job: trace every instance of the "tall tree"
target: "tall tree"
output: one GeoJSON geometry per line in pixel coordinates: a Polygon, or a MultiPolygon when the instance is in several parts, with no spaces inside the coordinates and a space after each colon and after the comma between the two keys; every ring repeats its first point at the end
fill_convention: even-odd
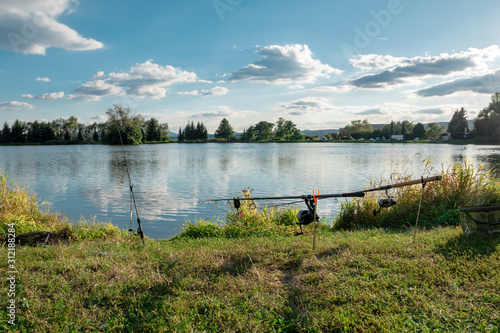
{"type": "Polygon", "coordinates": [[[442,129],[440,125],[434,122],[427,124],[426,131],[426,136],[435,139],[437,139],[442,132],[442,129]]]}
{"type": "Polygon", "coordinates": [[[463,139],[468,131],[467,111],[463,107],[459,110],[456,110],[453,115],[448,125],[448,131],[451,135],[453,139],[463,139]]]}
{"type": "Polygon", "coordinates": [[[355,138],[359,138],[368,135],[373,131],[371,123],[369,123],[367,119],[363,119],[365,120],[355,120],[351,121],[351,123],[345,126],[344,131],[344,135],[351,136],[355,138]]]}
{"type": "Polygon", "coordinates": [[[160,126],[158,120],[155,118],[151,118],[151,119],[146,121],[145,124],[145,140],[148,141],[161,141],[161,135],[160,126]]]}
{"type": "Polygon", "coordinates": [[[25,133],[27,126],[25,122],[22,122],[16,119],[11,128],[11,141],[14,143],[24,143],[26,140],[26,133],[25,133]]]}
{"type": "Polygon", "coordinates": [[[223,118],[220,123],[219,126],[215,132],[215,138],[220,139],[229,140],[233,138],[234,136],[234,131],[228,120],[225,118],[223,118]]]}
{"type": "Polygon", "coordinates": [[[268,140],[272,137],[274,124],[266,121],[261,121],[255,125],[255,133],[257,140],[261,141],[265,141],[268,140]]]}
{"type": "Polygon", "coordinates": [[[2,130],[0,134],[0,142],[3,143],[7,143],[11,141],[11,131],[9,126],[7,122],[5,122],[2,130]]]}
{"type": "Polygon", "coordinates": [[[426,131],[424,125],[420,122],[416,124],[412,132],[415,137],[424,138],[425,136],[426,131]]]}
{"type": "Polygon", "coordinates": [[[493,143],[500,144],[500,93],[498,92],[491,96],[491,101],[489,106],[480,111],[477,117],[474,121],[474,128],[475,136],[483,141],[493,143]]]}
{"type": "Polygon", "coordinates": [[[108,109],[106,113],[108,115],[107,126],[104,142],[108,144],[116,145],[121,144],[120,140],[120,136],[124,144],[133,145],[142,143],[143,136],[141,129],[143,128],[144,118],[139,115],[133,115],[130,108],[119,105],[114,105],[113,108],[108,109]]]}
{"type": "Polygon", "coordinates": [[[300,130],[298,130],[297,126],[293,122],[289,120],[285,120],[284,118],[280,117],[276,123],[275,130],[275,138],[280,139],[284,139],[299,140],[301,136],[300,135],[300,130]]]}

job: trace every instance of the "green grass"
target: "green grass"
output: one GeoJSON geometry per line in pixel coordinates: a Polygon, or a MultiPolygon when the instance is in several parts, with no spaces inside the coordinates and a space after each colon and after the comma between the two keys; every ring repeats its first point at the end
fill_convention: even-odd
{"type": "MultiPolygon", "coordinates": [[[[16,246],[16,327],[8,326],[6,313],[8,284],[3,273],[0,291],[0,330],[23,332],[391,332],[500,332],[500,237],[463,236],[456,214],[440,216],[437,212],[451,212],[466,195],[466,203],[495,200],[498,190],[496,179],[465,166],[447,170],[443,183],[426,186],[427,202],[442,205],[443,209],[425,205],[421,214],[436,214],[421,226],[414,242],[412,228],[401,228],[414,208],[414,199],[421,196],[419,187],[401,195],[399,204],[384,212],[395,218],[391,228],[374,223],[351,225],[351,230],[339,229],[340,222],[333,228],[322,226],[318,231],[315,250],[312,249],[312,226],[304,227],[305,235],[293,238],[295,210],[252,209],[249,203],[244,205],[240,214],[228,213],[228,221],[200,221],[186,223],[178,237],[170,240],[146,240],[144,245],[137,237],[128,236],[113,227],[94,222],[75,227],[62,217],[48,213],[30,192],[1,177],[0,220],[2,225],[16,220],[16,232],[58,231],[67,227],[74,235],[71,241],[50,246],[16,246]],[[463,188],[475,189],[461,194],[463,188]],[[449,195],[439,196],[447,190],[449,195]]],[[[0,263],[0,272],[9,271],[5,255],[0,263]]],[[[365,202],[357,202],[358,212],[370,212],[371,207],[361,208],[365,202]]]]}
{"type": "MultiPolygon", "coordinates": [[[[17,255],[19,308],[17,330],[30,332],[115,331],[138,332],[302,332],[387,331],[499,332],[500,328],[500,250],[497,238],[465,238],[458,227],[444,227],[420,232],[414,244],[410,233],[388,231],[381,229],[319,233],[316,250],[312,252],[312,234],[301,237],[275,236],[270,237],[185,239],[173,241],[147,241],[144,246],[140,242],[125,239],[117,242],[79,242],[53,248],[25,247],[18,249],[17,255]],[[86,250],[126,255],[126,257],[95,255],[86,250]]],[[[0,312],[1,323],[5,326],[5,311],[0,312]]],[[[2,297],[0,307],[5,310],[5,301],[2,297]]],[[[3,272],[7,265],[0,263],[3,272]]],[[[0,293],[6,294],[4,285],[0,293]]]]}

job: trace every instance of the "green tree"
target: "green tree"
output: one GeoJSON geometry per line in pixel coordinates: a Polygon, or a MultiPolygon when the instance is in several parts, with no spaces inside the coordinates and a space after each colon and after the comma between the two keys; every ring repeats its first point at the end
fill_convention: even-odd
{"type": "Polygon", "coordinates": [[[416,124],[412,132],[415,137],[424,138],[425,136],[426,131],[424,125],[420,122],[416,124]]]}
{"type": "Polygon", "coordinates": [[[106,144],[116,145],[121,144],[120,139],[120,135],[124,145],[133,145],[142,143],[143,136],[141,131],[144,123],[144,118],[139,115],[133,115],[130,108],[119,105],[114,105],[113,108],[108,109],[106,113],[108,115],[107,128],[104,140],[106,144]]]}
{"type": "Polygon", "coordinates": [[[452,139],[463,139],[468,131],[467,111],[463,108],[459,109],[461,110],[456,110],[453,115],[448,125],[448,131],[451,135],[452,139]]]}
{"type": "Polygon", "coordinates": [[[234,136],[234,131],[228,120],[225,118],[223,118],[220,123],[219,126],[215,132],[215,138],[220,139],[229,140],[233,138],[234,136]]]}
{"type": "Polygon", "coordinates": [[[481,140],[492,143],[500,144],[500,93],[496,92],[491,98],[489,106],[480,111],[477,117],[474,121],[474,128],[475,136],[481,140]]]}
{"type": "Polygon", "coordinates": [[[145,122],[145,141],[161,141],[161,135],[160,126],[158,120],[155,118],[151,118],[145,122]]]}
{"type": "Polygon", "coordinates": [[[255,125],[255,135],[258,141],[266,141],[270,139],[272,137],[273,133],[274,124],[266,121],[261,121],[255,125]]]}
{"type": "Polygon", "coordinates": [[[0,142],[3,143],[7,143],[11,141],[11,131],[9,126],[7,122],[5,122],[2,130],[0,134],[0,142]]]}
{"type": "Polygon", "coordinates": [[[27,126],[25,122],[22,122],[16,119],[11,128],[11,141],[14,143],[25,143],[26,141],[26,130],[27,126]]]}
{"type": "Polygon", "coordinates": [[[179,127],[178,138],[178,142],[183,142],[184,140],[184,134],[181,127],[179,127]]]}
{"type": "Polygon", "coordinates": [[[297,127],[293,122],[289,120],[285,120],[284,118],[280,117],[276,123],[275,129],[275,133],[274,134],[276,139],[281,139],[300,140],[301,138],[300,131],[297,127]]]}
{"type": "Polygon", "coordinates": [[[430,123],[429,123],[426,128],[426,133],[427,137],[434,138],[432,139],[437,139],[442,132],[442,127],[438,124],[434,122],[430,123]]]}
{"type": "Polygon", "coordinates": [[[198,122],[195,129],[195,139],[197,140],[201,140],[204,142],[208,141],[208,132],[203,122],[198,122]]]}
{"type": "Polygon", "coordinates": [[[372,131],[373,131],[372,126],[368,121],[367,119],[363,120],[355,120],[351,121],[351,123],[345,126],[344,131],[344,135],[347,136],[351,136],[355,138],[359,138],[367,136],[369,136],[372,131]]]}
{"type": "Polygon", "coordinates": [[[254,126],[250,126],[247,130],[244,129],[240,139],[243,142],[249,142],[255,140],[255,128],[254,126]]]}

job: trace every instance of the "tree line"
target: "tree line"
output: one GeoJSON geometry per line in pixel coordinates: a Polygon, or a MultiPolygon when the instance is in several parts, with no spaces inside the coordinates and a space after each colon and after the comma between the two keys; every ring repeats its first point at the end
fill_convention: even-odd
{"type": "Polygon", "coordinates": [[[427,139],[439,139],[441,135],[446,134],[452,139],[458,140],[463,139],[473,139],[479,143],[485,143],[500,144],[500,93],[498,92],[491,96],[491,101],[489,105],[479,112],[477,117],[473,120],[474,128],[470,130],[468,124],[468,111],[463,108],[457,109],[453,114],[447,126],[441,126],[435,122],[427,124],[426,126],[421,123],[414,124],[407,120],[395,122],[393,121],[382,128],[373,130],[372,125],[366,120],[354,120],[341,131],[337,134],[328,134],[335,139],[345,139],[350,138],[357,139],[362,138],[366,139],[371,138],[383,138],[390,139],[394,135],[400,135],[404,139],[426,138],[427,139]]]}
{"type": "Polygon", "coordinates": [[[119,105],[114,105],[113,108],[108,109],[106,113],[109,119],[105,122],[99,123],[95,122],[89,125],[80,124],[77,118],[73,116],[66,119],[62,118],[49,122],[27,122],[16,120],[10,127],[6,121],[0,132],[0,143],[33,143],[56,144],[89,143],[120,144],[140,144],[146,142],[165,142],[170,140],[168,123],[160,123],[155,117],[147,120],[141,115],[134,115],[129,108],[125,108],[119,105]]]}
{"type": "MultiPolygon", "coordinates": [[[[146,142],[166,142],[170,140],[168,123],[160,123],[155,117],[147,120],[141,115],[134,115],[131,110],[120,105],[115,105],[106,112],[108,118],[106,122],[87,125],[79,123],[77,117],[62,118],[49,122],[27,122],[16,120],[11,127],[6,121],[0,131],[0,143],[93,143],[116,144],[140,144],[146,142]]],[[[334,140],[381,138],[391,139],[395,135],[400,135],[404,139],[424,138],[438,139],[442,134],[449,133],[452,139],[467,139],[474,138],[477,143],[487,143],[500,144],[500,93],[496,92],[491,98],[490,104],[478,113],[473,122],[475,128],[469,132],[467,115],[468,111],[462,108],[455,111],[447,126],[441,126],[435,122],[425,125],[421,123],[414,124],[409,120],[394,121],[374,130],[368,120],[353,120],[338,133],[327,133],[322,139],[334,140]]],[[[245,129],[239,138],[235,137],[234,129],[226,118],[222,119],[215,133],[216,140],[223,141],[259,142],[273,140],[300,141],[311,139],[302,134],[293,122],[280,117],[276,123],[261,121],[245,129]]],[[[208,142],[208,131],[202,121],[195,125],[192,120],[183,128],[179,128],[178,142],[208,142]]]]}

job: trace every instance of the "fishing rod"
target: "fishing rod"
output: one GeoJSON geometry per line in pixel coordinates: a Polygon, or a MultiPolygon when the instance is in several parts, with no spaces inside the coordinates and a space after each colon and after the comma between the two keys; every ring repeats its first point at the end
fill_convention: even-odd
{"type": "MultiPolygon", "coordinates": [[[[300,228],[300,232],[296,235],[303,234],[302,225],[307,225],[320,219],[315,212],[318,199],[337,198],[360,197],[364,197],[366,193],[377,191],[386,191],[387,198],[378,201],[380,208],[387,208],[396,204],[396,202],[388,193],[389,189],[413,185],[420,184],[424,187],[426,183],[441,180],[442,176],[436,176],[424,178],[403,182],[352,192],[332,194],[326,194],[320,195],[318,190],[317,196],[313,190],[313,195],[287,196],[263,197],[257,197],[253,198],[248,196],[242,197],[236,197],[229,199],[213,199],[204,201],[200,201],[203,203],[225,201],[231,203],[238,211],[241,206],[241,201],[274,200],[291,200],[300,199],[304,200],[308,210],[301,210],[298,214],[298,224],[300,228]]],[[[378,214],[381,210],[374,210],[374,215],[378,214]]]]}
{"type": "MultiPolygon", "coordinates": [[[[129,183],[129,186],[131,198],[131,210],[130,215],[132,221],[132,202],[135,209],[135,211],[137,219],[138,226],[137,230],[137,234],[133,232],[132,225],[130,225],[130,227],[129,232],[133,233],[135,235],[139,235],[144,243],[144,235],[136,203],[135,196],[133,190],[133,186],[134,186],[131,181],[131,178],[129,170],[123,142],[121,132],[120,126],[118,126],[118,131],[122,149],[123,156],[129,183]]],[[[122,126],[124,128],[123,118],[120,114],[122,126]]]]}

